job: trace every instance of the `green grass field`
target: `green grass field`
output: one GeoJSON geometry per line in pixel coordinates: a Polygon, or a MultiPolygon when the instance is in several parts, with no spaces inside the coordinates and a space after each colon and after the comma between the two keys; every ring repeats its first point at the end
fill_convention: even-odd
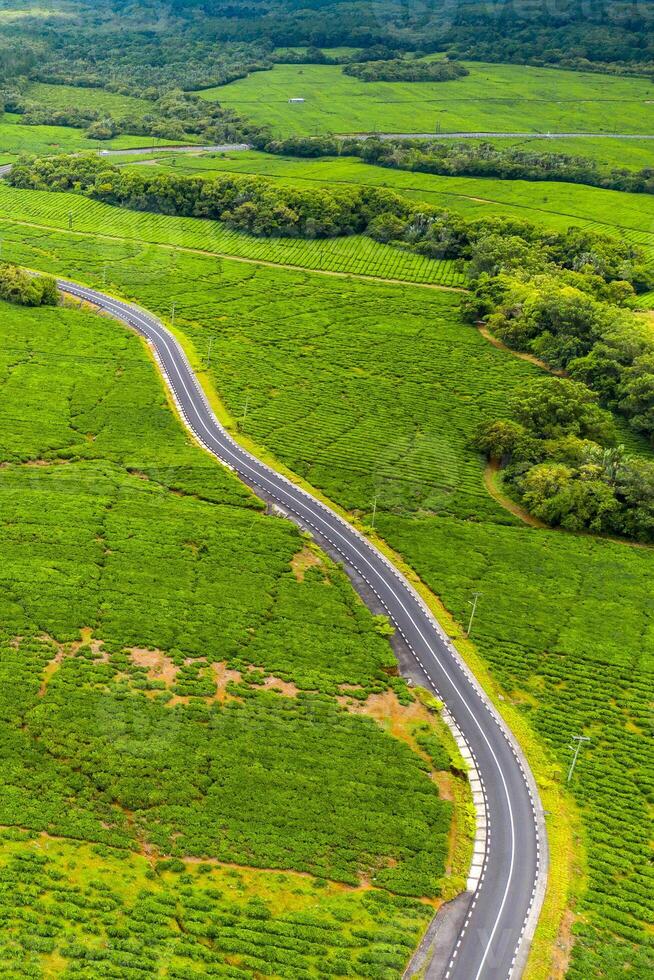
{"type": "Polygon", "coordinates": [[[648,738],[654,636],[651,599],[652,549],[524,526],[483,494],[481,463],[466,441],[484,405],[500,401],[511,388],[532,376],[535,368],[487,345],[473,329],[457,322],[455,300],[423,290],[350,282],[240,264],[133,244],[98,241],[95,248],[59,232],[2,224],[3,253],[34,267],[60,271],[100,285],[106,268],[108,285],[166,316],[176,302],[176,324],[203,357],[212,339],[212,376],[242,430],[368,520],[377,493],[377,526],[388,542],[405,556],[461,622],[472,590],[482,591],[474,640],[508,699],[522,712],[553,757],[552,780],[562,782],[569,762],[569,735],[583,731],[591,736],[570,789],[582,811],[590,872],[587,891],[579,900],[576,944],[570,977],[612,975],[627,963],[636,977],[647,973],[649,935],[648,800],[654,770],[648,738]]]}
{"type": "MultiPolygon", "coordinates": [[[[629,139],[584,137],[561,139],[553,139],[531,137],[518,139],[508,138],[489,140],[495,145],[501,147],[514,146],[526,151],[580,156],[594,160],[605,169],[620,169],[637,170],[654,166],[654,139],[629,139]]],[[[472,144],[478,142],[471,139],[472,144]]]]}
{"type": "Polygon", "coordinates": [[[38,6],[12,7],[8,6],[0,10],[0,21],[4,21],[8,22],[28,18],[70,18],[74,16],[72,5],[66,10],[63,4],[54,4],[38,6]]]}
{"type": "Polygon", "coordinates": [[[70,309],[23,309],[3,304],[0,337],[0,681],[0,743],[5,775],[0,811],[0,903],[4,922],[0,964],[24,975],[50,975],[92,960],[104,973],[129,968],[160,976],[173,961],[185,970],[192,961],[230,976],[295,974],[364,976],[371,963],[386,977],[401,972],[431,909],[406,896],[438,896],[449,855],[450,804],[441,800],[430,773],[450,766],[445,747],[429,757],[416,749],[426,712],[388,671],[394,656],[341,570],[308,548],[293,525],[266,515],[238,480],[190,443],[170,409],[140,339],[106,317],[70,309]],[[404,736],[396,739],[370,717],[349,710],[375,696],[392,699],[404,736]],[[228,972],[235,955],[243,972],[228,972]]]}
{"type": "Polygon", "coordinates": [[[123,135],[118,136],[109,141],[100,141],[87,138],[82,130],[60,126],[31,126],[21,125],[19,116],[5,114],[0,121],[0,159],[2,163],[13,162],[20,154],[51,155],[57,153],[71,153],[89,150],[126,149],[147,146],[170,145],[173,141],[141,136],[123,135]]]}
{"type": "Polygon", "coordinates": [[[128,115],[142,116],[152,112],[152,103],[144,99],[109,92],[102,89],[32,82],[25,90],[26,97],[40,104],[59,109],[71,106],[96,110],[110,114],[118,119],[128,115]]]}
{"type": "Polygon", "coordinates": [[[227,228],[218,222],[192,218],[182,218],[131,211],[93,201],[77,195],[16,190],[0,182],[0,215],[48,227],[66,229],[71,226],[74,232],[93,234],[100,228],[105,235],[140,243],[145,242],[231,255],[262,262],[344,274],[353,274],[429,284],[461,286],[464,277],[451,260],[433,260],[384,245],[362,236],[317,240],[256,238],[227,228]]]}
{"type": "Polygon", "coordinates": [[[612,77],[542,68],[469,63],[470,75],[461,79],[437,83],[364,82],[343,74],[339,66],[303,65],[276,65],[272,71],[258,72],[230,84],[200,92],[202,98],[217,100],[258,124],[269,127],[277,135],[313,135],[321,133],[388,132],[398,133],[475,131],[488,132],[602,132],[651,133],[651,103],[654,99],[654,81],[643,78],[612,77]],[[304,104],[288,104],[293,96],[305,98],[304,104]]]}
{"type": "MultiPolygon", "coordinates": [[[[294,185],[333,184],[351,183],[390,188],[413,199],[458,211],[471,218],[501,214],[512,215],[555,228],[566,228],[572,225],[584,226],[639,244],[654,259],[654,198],[649,195],[613,191],[559,182],[510,181],[490,178],[447,177],[401,171],[369,165],[356,158],[324,158],[313,161],[273,156],[254,151],[223,154],[170,154],[148,163],[148,167],[159,167],[171,172],[210,176],[222,172],[265,175],[294,185]]],[[[141,162],[126,165],[142,166],[141,162]]]]}

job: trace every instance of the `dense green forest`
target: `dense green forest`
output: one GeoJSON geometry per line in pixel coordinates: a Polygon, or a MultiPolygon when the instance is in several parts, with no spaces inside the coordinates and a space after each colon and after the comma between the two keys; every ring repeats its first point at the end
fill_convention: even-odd
{"type": "Polygon", "coordinates": [[[570,0],[558,5],[556,12],[508,2],[488,10],[468,0],[455,6],[441,0],[428,0],[414,8],[393,0],[373,4],[329,2],[299,7],[287,0],[270,0],[254,5],[240,0],[225,4],[209,0],[185,0],[151,5],[145,21],[140,10],[129,3],[108,1],[93,5],[83,2],[65,8],[64,16],[40,11],[6,19],[0,50],[0,75],[6,81],[27,74],[38,80],[101,86],[142,94],[177,88],[189,90],[227,83],[250,72],[272,67],[276,48],[308,48],[307,62],[325,62],[320,49],[350,46],[356,50],[345,59],[361,62],[387,60],[405,52],[446,51],[455,56],[490,61],[554,64],[575,68],[651,73],[654,68],[654,5],[648,0],[638,5],[591,0],[586,6],[570,0]]]}
{"type": "Polygon", "coordinates": [[[609,3],[604,0],[595,0],[583,5],[576,0],[564,0],[553,9],[509,1],[487,8],[471,0],[455,4],[434,0],[409,6],[398,0],[387,0],[371,5],[349,2],[310,3],[300,6],[278,0],[252,7],[248,2],[231,2],[227,10],[213,0],[178,0],[173,6],[181,13],[191,10],[202,10],[217,28],[233,38],[256,40],[269,37],[275,46],[312,44],[324,47],[386,45],[407,50],[437,50],[443,47],[463,56],[489,60],[563,64],[587,68],[589,63],[598,66],[617,64],[651,71],[654,56],[653,37],[654,9],[647,1],[636,6],[627,2],[609,3]]]}

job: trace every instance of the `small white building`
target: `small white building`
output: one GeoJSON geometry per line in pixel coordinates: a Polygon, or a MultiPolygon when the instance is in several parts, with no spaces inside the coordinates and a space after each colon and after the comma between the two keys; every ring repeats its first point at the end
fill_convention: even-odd
{"type": "Polygon", "coordinates": [[[288,99],[289,104],[293,104],[304,103],[305,99],[301,97],[296,97],[294,98],[289,98],[289,101],[288,99]]]}

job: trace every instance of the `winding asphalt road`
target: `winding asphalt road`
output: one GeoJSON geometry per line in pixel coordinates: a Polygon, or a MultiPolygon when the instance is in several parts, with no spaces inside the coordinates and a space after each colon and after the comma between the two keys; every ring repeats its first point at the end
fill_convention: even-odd
{"type": "Polygon", "coordinates": [[[417,676],[446,704],[448,722],[457,734],[465,758],[471,760],[471,782],[481,819],[464,921],[441,963],[437,973],[428,971],[426,975],[458,980],[503,980],[520,975],[542,899],[546,874],[546,847],[541,810],[533,780],[511,736],[427,607],[400,572],[365,538],[336,513],[239,446],[216,419],[179,343],[157,318],[141,308],[62,279],[57,283],[64,292],[94,304],[147,338],[187,426],[213,455],[234,470],[255,492],[311,534],[332,553],[336,552],[354,581],[367,593],[374,609],[384,608],[415,659],[417,676]]]}

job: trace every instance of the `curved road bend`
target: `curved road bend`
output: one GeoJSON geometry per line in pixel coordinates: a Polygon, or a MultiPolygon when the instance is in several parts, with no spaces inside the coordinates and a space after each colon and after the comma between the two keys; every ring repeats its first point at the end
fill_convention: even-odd
{"type": "Polygon", "coordinates": [[[333,511],[239,446],[216,419],[179,343],[157,318],[136,306],[74,283],[59,279],[58,286],[69,294],[96,305],[146,338],[153,348],[161,369],[188,427],[208,450],[237,473],[254,490],[339,555],[348,571],[363,579],[395,625],[419,665],[423,683],[437,692],[465,741],[475,763],[481,786],[476,786],[486,803],[487,832],[484,853],[478,856],[479,870],[463,924],[437,975],[452,980],[503,980],[520,975],[533,926],[539,912],[546,874],[546,850],[540,805],[533,781],[509,735],[450,642],[409,583],[375,547],[333,511]]]}

